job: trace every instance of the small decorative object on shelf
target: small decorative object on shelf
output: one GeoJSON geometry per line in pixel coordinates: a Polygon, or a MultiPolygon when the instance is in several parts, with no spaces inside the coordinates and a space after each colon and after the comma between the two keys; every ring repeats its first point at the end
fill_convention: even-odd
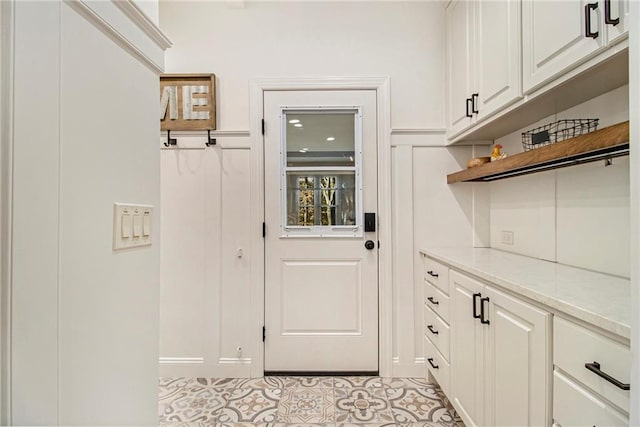
{"type": "Polygon", "coordinates": [[[525,152],[526,151],[565,140],[597,130],[599,119],[564,119],[522,133],[522,141],[525,152]]]}
{"type": "Polygon", "coordinates": [[[502,153],[501,150],[504,147],[500,144],[499,144],[494,145],[490,158],[492,162],[493,161],[494,161],[502,159],[508,156],[506,153],[502,153]]]}
{"type": "Polygon", "coordinates": [[[482,165],[491,161],[491,157],[486,156],[488,157],[481,157],[471,158],[467,163],[467,168],[470,168],[482,165]]]}

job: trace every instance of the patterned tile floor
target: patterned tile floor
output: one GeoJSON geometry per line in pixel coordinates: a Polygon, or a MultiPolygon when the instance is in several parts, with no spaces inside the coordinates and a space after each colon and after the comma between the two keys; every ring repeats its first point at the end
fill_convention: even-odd
{"type": "Polygon", "coordinates": [[[165,378],[160,379],[159,421],[161,426],[182,427],[271,426],[275,427],[292,426],[365,426],[370,427],[393,426],[465,426],[437,386],[420,379],[403,379],[372,377],[265,377],[253,379],[165,378]]]}

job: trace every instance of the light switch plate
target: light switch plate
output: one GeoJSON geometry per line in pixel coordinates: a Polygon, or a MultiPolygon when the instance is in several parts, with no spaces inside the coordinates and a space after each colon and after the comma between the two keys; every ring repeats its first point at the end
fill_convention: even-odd
{"type": "Polygon", "coordinates": [[[152,244],[153,231],[151,225],[153,214],[153,206],[147,205],[141,205],[114,203],[113,216],[113,250],[119,250],[143,246],[147,246],[152,244]],[[147,218],[143,227],[143,218],[147,218]]]}

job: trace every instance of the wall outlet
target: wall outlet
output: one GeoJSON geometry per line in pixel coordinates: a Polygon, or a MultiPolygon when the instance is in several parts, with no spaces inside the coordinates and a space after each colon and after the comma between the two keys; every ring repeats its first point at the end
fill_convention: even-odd
{"type": "Polygon", "coordinates": [[[513,245],[514,243],[514,233],[511,231],[502,231],[501,234],[501,243],[504,244],[509,245],[513,245]]]}

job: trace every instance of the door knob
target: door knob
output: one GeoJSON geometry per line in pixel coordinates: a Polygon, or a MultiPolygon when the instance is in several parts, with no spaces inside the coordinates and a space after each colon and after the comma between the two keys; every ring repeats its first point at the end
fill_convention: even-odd
{"type": "Polygon", "coordinates": [[[365,243],[365,248],[369,250],[371,250],[375,248],[375,243],[371,240],[367,240],[365,243]]]}

